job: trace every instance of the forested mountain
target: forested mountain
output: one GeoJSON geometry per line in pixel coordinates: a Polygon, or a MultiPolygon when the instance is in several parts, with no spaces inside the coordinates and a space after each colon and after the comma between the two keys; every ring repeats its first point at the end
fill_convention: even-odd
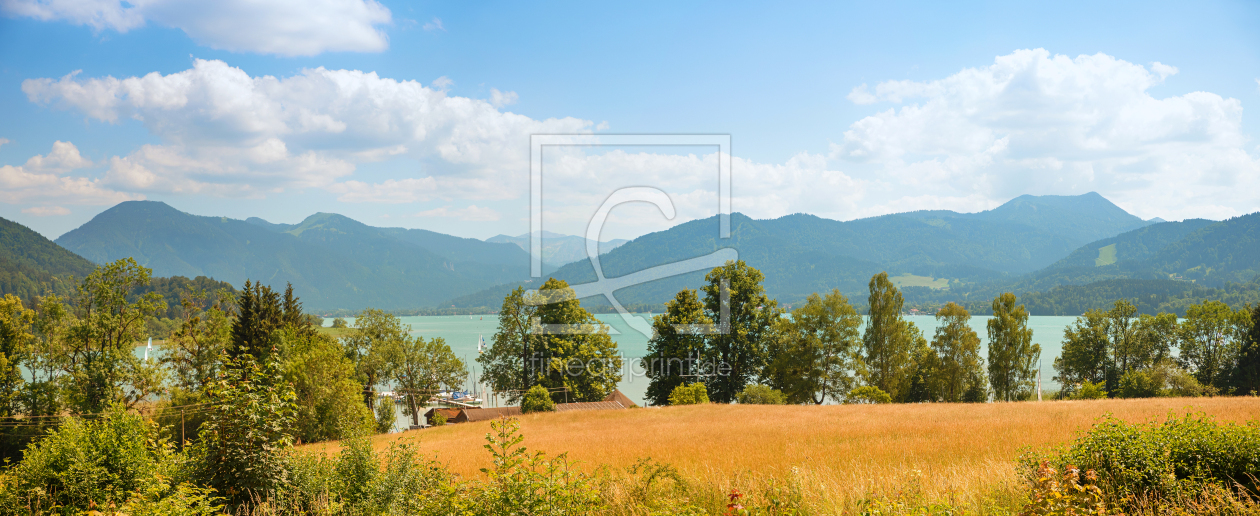
{"type": "MultiPolygon", "coordinates": [[[[547,231],[542,231],[542,260],[546,263],[559,266],[581,260],[587,259],[586,239],[582,237],[555,233],[547,231]]],[[[531,244],[530,239],[530,234],[526,234],[514,237],[501,234],[487,239],[486,242],[497,243],[511,243],[528,253],[531,244]]],[[[614,239],[609,241],[599,243],[599,250],[602,255],[629,241],[624,239],[614,239]]]]}
{"type": "MultiPolygon", "coordinates": [[[[787,303],[799,300],[811,293],[837,288],[850,295],[861,295],[872,275],[885,270],[892,275],[911,274],[949,280],[952,290],[968,285],[986,285],[1012,281],[1015,277],[1053,264],[1097,236],[1110,237],[1117,233],[1150,224],[1120,209],[1096,193],[1072,197],[1050,196],[1021,196],[993,210],[969,214],[946,211],[922,211],[839,222],[801,213],[770,220],[755,220],[737,213],[731,215],[731,239],[718,239],[718,217],[689,222],[635,239],[601,256],[601,265],[609,278],[708,254],[724,246],[738,250],[740,258],[765,273],[767,293],[787,303]]],[[[704,272],[696,272],[619,290],[617,299],[626,304],[661,304],[682,288],[695,288],[701,283],[704,272]]],[[[591,264],[581,261],[562,267],[552,275],[575,284],[594,280],[591,264]]],[[[454,300],[453,305],[478,306],[496,296],[487,293],[454,300]]]]}
{"type": "Polygon", "coordinates": [[[260,219],[246,221],[221,217],[204,217],[183,213],[161,202],[133,201],[119,204],[58,239],[57,243],[99,264],[128,256],[153,269],[155,276],[210,276],[239,286],[249,278],[281,289],[289,281],[310,310],[365,307],[408,308],[430,306],[448,297],[528,277],[528,255],[511,244],[490,244],[473,239],[439,238],[422,231],[373,228],[339,215],[318,213],[295,225],[270,224],[260,219]],[[426,242],[440,252],[424,247],[426,242]]]}
{"type": "Polygon", "coordinates": [[[93,263],[67,250],[21,224],[0,218],[0,295],[13,294],[27,301],[50,290],[64,294],[72,290],[72,283],[65,280],[69,277],[81,279],[96,267],[93,263]]]}

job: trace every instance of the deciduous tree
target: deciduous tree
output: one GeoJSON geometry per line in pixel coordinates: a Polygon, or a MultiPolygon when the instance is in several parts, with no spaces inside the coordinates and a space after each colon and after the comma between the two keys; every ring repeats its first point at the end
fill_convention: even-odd
{"type": "Polygon", "coordinates": [[[1013,293],[1004,293],[995,298],[992,305],[993,317],[987,323],[989,351],[988,361],[989,379],[996,399],[1006,401],[1015,401],[1029,396],[1037,373],[1041,347],[1031,342],[1033,331],[1027,327],[1028,313],[1024,306],[1016,304],[1017,300],[1013,293]]]}
{"type": "Polygon", "coordinates": [[[689,377],[694,382],[698,377],[684,375],[709,374],[702,370],[702,357],[706,356],[706,338],[700,330],[713,323],[705,314],[703,305],[700,301],[696,290],[685,289],[677,293],[673,300],[666,302],[666,312],[653,318],[653,335],[649,341],[647,356],[641,359],[641,364],[649,381],[645,396],[651,405],[667,405],[674,388],[685,383],[689,377]]]}
{"type": "Polygon", "coordinates": [[[862,342],[863,360],[862,365],[866,383],[888,394],[894,400],[901,399],[908,386],[914,364],[912,355],[916,343],[915,335],[917,331],[913,324],[902,317],[903,295],[889,279],[885,271],[873,276],[869,283],[870,294],[868,298],[869,314],[862,342]]]}
{"type": "Polygon", "coordinates": [[[728,261],[705,276],[706,284],[701,288],[704,293],[705,316],[719,325],[723,324],[722,311],[729,311],[729,325],[706,339],[707,354],[705,361],[713,364],[714,375],[706,377],[709,397],[719,403],[729,403],[759,374],[764,363],[766,342],[782,312],[775,301],[766,297],[763,286],[764,274],[742,261],[728,261]],[[728,291],[727,299],[723,299],[722,291],[724,283],[728,291]]]}
{"type": "Polygon", "coordinates": [[[861,343],[859,330],[861,318],[845,297],[834,289],[823,298],[816,293],[809,295],[806,304],[792,311],[790,319],[782,319],[777,322],[779,326],[774,338],[768,339],[768,359],[764,376],[769,386],[782,391],[789,403],[810,403],[821,404],[828,399],[838,402],[842,401],[854,384],[855,363],[861,343]]]}
{"type": "Polygon", "coordinates": [[[964,401],[968,390],[973,388],[977,380],[984,380],[984,360],[979,354],[980,348],[980,338],[969,325],[970,315],[965,308],[950,301],[936,315],[938,325],[931,345],[937,359],[934,382],[941,401],[950,402],[964,401]]]}

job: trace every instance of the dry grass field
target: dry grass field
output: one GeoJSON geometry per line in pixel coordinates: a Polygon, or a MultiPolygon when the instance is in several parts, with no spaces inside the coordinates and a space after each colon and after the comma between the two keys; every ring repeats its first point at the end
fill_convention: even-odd
{"type": "MultiPolygon", "coordinates": [[[[899,490],[921,492],[923,498],[973,506],[994,502],[1009,505],[1022,491],[1016,482],[1015,461],[1024,447],[1043,448],[1067,443],[1107,412],[1132,423],[1166,418],[1170,413],[1204,412],[1222,421],[1260,420],[1260,401],[1255,398],[1161,398],[1157,399],[970,404],[795,406],[706,405],[590,412],[531,414],[520,418],[526,447],[554,454],[565,452],[589,469],[604,466],[620,472],[645,456],[674,465],[688,478],[719,494],[734,486],[754,493],[770,484],[796,483],[796,490],[836,507],[851,507],[855,500],[881,496],[896,497],[899,490]]],[[[375,437],[374,446],[384,448],[394,439],[415,438],[423,450],[463,476],[475,476],[491,462],[483,446],[490,422],[479,422],[375,437]]],[[[324,443],[307,449],[330,451],[337,445],[324,443]]]]}

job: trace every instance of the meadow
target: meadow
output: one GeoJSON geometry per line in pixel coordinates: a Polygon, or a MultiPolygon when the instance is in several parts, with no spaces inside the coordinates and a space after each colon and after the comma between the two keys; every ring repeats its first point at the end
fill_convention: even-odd
{"type": "MultiPolygon", "coordinates": [[[[790,491],[819,513],[852,510],[873,499],[912,504],[937,502],[984,511],[1009,512],[1023,504],[1027,493],[1016,473],[1016,460],[1025,449],[1045,450],[1068,443],[1106,414],[1134,423],[1202,412],[1222,422],[1260,421],[1260,400],[1222,397],[970,404],[839,405],[811,406],[703,405],[604,411],[529,414],[519,418],[526,448],[552,454],[566,453],[589,471],[604,468],[615,478],[644,458],[674,466],[690,484],[692,495],[718,503],[733,488],[745,493],[753,504],[790,491]]],[[[422,451],[465,478],[480,478],[480,469],[490,467],[490,457],[482,447],[490,422],[477,422],[372,437],[374,448],[382,450],[398,439],[414,440],[422,451]]],[[[338,443],[323,443],[304,447],[307,452],[333,452],[338,443]]]]}

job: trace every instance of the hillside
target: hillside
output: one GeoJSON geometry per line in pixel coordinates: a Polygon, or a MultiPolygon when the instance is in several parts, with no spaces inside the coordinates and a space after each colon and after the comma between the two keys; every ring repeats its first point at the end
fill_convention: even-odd
{"type": "Polygon", "coordinates": [[[528,262],[523,252],[508,244],[489,244],[469,239],[440,239],[412,230],[380,230],[336,214],[316,214],[296,225],[271,224],[259,219],[250,221],[185,214],[161,202],[129,201],[105,211],[86,224],[58,238],[57,243],[99,264],[128,256],[153,269],[155,276],[210,276],[240,286],[246,279],[257,280],[281,289],[290,281],[308,309],[408,308],[430,306],[454,294],[467,293],[527,276],[528,262]],[[418,245],[428,237],[434,246],[446,246],[447,257],[418,245]],[[465,258],[482,255],[500,263],[485,263],[465,258]],[[464,241],[465,246],[451,245],[452,240],[464,241]]]}
{"type": "MultiPolygon", "coordinates": [[[[577,261],[587,259],[587,239],[577,236],[565,235],[542,230],[542,259],[545,263],[560,266],[577,261]]],[[[515,237],[500,234],[485,240],[492,243],[512,243],[528,254],[530,247],[530,234],[526,233],[515,237]]],[[[629,241],[624,239],[616,239],[599,243],[600,254],[605,254],[629,241]]]]}
{"type": "MultiPolygon", "coordinates": [[[[666,230],[643,236],[605,253],[600,260],[606,276],[614,277],[708,254],[722,247],[736,248],[741,258],[766,274],[767,293],[785,303],[798,302],[810,293],[837,288],[853,297],[862,295],[871,276],[884,270],[894,276],[915,275],[913,284],[948,285],[949,292],[934,291],[946,297],[982,285],[1010,282],[1018,275],[1036,271],[1060,261],[1098,234],[1106,238],[1149,223],[1125,212],[1095,193],[1072,197],[1050,196],[1021,196],[993,210],[970,214],[947,211],[921,211],[840,222],[801,213],[770,220],[756,220],[738,213],[731,215],[731,239],[718,240],[718,217],[687,222],[666,230]]],[[[617,297],[624,304],[660,305],[682,288],[696,288],[703,282],[704,270],[623,289],[617,297]]],[[[581,261],[563,266],[551,275],[574,284],[593,281],[595,275],[589,262],[581,261]]],[[[453,300],[456,306],[495,306],[507,289],[502,287],[453,300]]]]}
{"type": "Polygon", "coordinates": [[[82,279],[95,268],[95,264],[65,249],[32,230],[15,222],[0,217],[0,295],[13,294],[27,301],[50,290],[62,294],[70,293],[73,284],[64,280],[68,277],[82,279]]]}

